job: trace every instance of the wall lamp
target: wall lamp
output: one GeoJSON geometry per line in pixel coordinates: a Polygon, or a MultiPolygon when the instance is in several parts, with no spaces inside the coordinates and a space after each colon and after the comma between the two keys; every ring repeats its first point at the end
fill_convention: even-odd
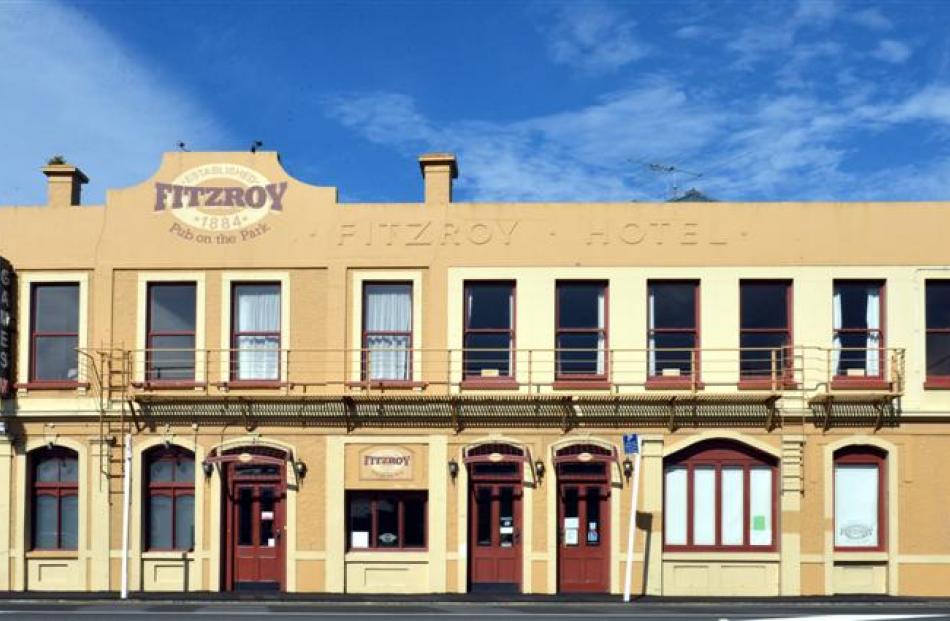
{"type": "Polygon", "coordinates": [[[451,478],[454,480],[456,479],[459,473],[459,465],[457,461],[453,458],[448,461],[448,472],[451,478]]]}
{"type": "Polygon", "coordinates": [[[202,461],[202,469],[206,478],[210,478],[214,470],[214,466],[211,462],[207,461],[202,461]]]}
{"type": "Polygon", "coordinates": [[[296,474],[299,478],[304,478],[308,472],[308,468],[305,462],[299,460],[294,462],[293,463],[293,467],[296,474]]]}
{"type": "Polygon", "coordinates": [[[626,479],[629,480],[633,473],[633,465],[632,461],[627,457],[623,462],[623,473],[626,479]]]}
{"type": "Polygon", "coordinates": [[[544,478],[546,468],[544,462],[539,459],[534,462],[534,471],[537,479],[540,480],[544,478]]]}

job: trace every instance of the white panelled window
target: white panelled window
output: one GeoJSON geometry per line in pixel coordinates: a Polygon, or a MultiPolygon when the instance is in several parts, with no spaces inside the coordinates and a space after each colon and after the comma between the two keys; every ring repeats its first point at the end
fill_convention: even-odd
{"type": "Polygon", "coordinates": [[[879,281],[836,281],[834,285],[833,306],[833,366],[837,377],[861,378],[865,377],[878,378],[882,376],[884,336],[882,317],[884,284],[879,281]]]}
{"type": "Polygon", "coordinates": [[[363,345],[362,366],[364,378],[373,381],[389,380],[394,381],[411,381],[412,315],[412,284],[402,282],[364,283],[363,296],[363,345]]]}
{"type": "Polygon", "coordinates": [[[869,447],[850,447],[836,452],[834,464],[834,505],[835,547],[846,549],[883,549],[883,537],[884,497],[883,478],[885,462],[885,453],[869,447]]]}
{"type": "Polygon", "coordinates": [[[275,381],[280,379],[281,307],[281,288],[279,283],[243,283],[233,285],[232,352],[232,379],[247,381],[275,381]]]}
{"type": "Polygon", "coordinates": [[[664,545],[670,550],[711,549],[734,550],[760,550],[774,548],[775,491],[776,459],[736,442],[712,440],[698,444],[666,459],[665,467],[664,516],[664,545]]]}

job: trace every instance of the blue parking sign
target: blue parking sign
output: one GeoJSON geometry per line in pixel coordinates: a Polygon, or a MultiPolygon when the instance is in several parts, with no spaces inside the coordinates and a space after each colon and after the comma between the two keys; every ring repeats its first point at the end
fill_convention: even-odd
{"type": "Polygon", "coordinates": [[[626,455],[635,454],[639,452],[638,434],[623,434],[623,441],[624,451],[626,455]]]}

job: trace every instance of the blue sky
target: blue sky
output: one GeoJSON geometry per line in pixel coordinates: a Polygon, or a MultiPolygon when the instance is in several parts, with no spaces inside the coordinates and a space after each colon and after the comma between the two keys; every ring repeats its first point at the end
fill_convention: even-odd
{"type": "Polygon", "coordinates": [[[0,204],[43,203],[45,184],[38,170],[50,155],[62,153],[92,177],[87,200],[101,203],[106,188],[133,185],[151,176],[163,152],[183,140],[191,150],[242,150],[258,139],[280,154],[289,173],[312,184],[338,186],[343,202],[420,201],[422,188],[415,157],[426,151],[456,151],[460,166],[457,201],[553,200],[664,200],[675,186],[694,186],[722,200],[950,200],[950,0],[851,2],[828,0],[700,0],[625,2],[380,1],[372,2],[61,2],[0,0],[0,204]],[[671,165],[703,176],[653,172],[649,163],[671,165]]]}

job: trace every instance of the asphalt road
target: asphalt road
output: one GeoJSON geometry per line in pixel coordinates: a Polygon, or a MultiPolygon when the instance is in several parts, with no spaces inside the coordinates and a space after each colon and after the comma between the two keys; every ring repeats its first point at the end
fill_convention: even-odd
{"type": "Polygon", "coordinates": [[[611,619],[710,621],[792,620],[813,621],[886,621],[904,619],[950,619],[950,601],[923,600],[872,602],[813,602],[804,601],[762,602],[635,602],[627,605],[617,602],[522,602],[512,603],[490,602],[435,602],[417,603],[377,601],[373,602],[319,603],[242,602],[236,603],[212,602],[102,602],[0,601],[0,619],[23,619],[33,621],[61,621],[65,619],[160,620],[193,617],[202,621],[300,619],[353,621],[358,618],[369,618],[375,621],[404,621],[415,617],[425,621],[438,619],[496,621],[500,618],[518,617],[528,621],[562,621],[566,619],[611,619]]]}

